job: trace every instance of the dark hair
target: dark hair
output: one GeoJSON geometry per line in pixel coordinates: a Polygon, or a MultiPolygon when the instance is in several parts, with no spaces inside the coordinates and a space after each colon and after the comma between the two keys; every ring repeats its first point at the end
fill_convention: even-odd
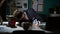
{"type": "Polygon", "coordinates": [[[23,26],[24,30],[28,30],[29,26],[31,26],[31,23],[29,21],[28,23],[24,23],[23,26]]]}
{"type": "Polygon", "coordinates": [[[20,19],[22,17],[23,13],[24,12],[21,12],[15,16],[17,17],[15,18],[20,19]]]}

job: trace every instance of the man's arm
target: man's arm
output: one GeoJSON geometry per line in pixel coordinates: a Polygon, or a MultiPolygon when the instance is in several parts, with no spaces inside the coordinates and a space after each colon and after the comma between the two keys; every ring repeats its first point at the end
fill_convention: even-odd
{"type": "Polygon", "coordinates": [[[19,11],[17,9],[13,12],[13,16],[17,16],[15,15],[19,14],[19,11]]]}

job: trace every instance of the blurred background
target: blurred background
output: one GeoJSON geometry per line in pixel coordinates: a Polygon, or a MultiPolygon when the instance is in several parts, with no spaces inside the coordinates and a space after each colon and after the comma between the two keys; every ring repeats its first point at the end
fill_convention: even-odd
{"type": "MultiPolygon", "coordinates": [[[[0,29],[4,28],[3,29],[6,28],[7,29],[6,27],[9,27],[5,25],[9,25],[10,26],[9,24],[10,24],[10,22],[13,18],[16,18],[16,21],[15,21],[16,22],[15,25],[17,25],[17,27],[19,30],[21,30],[18,25],[19,25],[19,19],[15,17],[19,12],[25,12],[26,10],[29,10],[30,8],[33,8],[36,13],[34,13],[34,14],[37,14],[35,15],[37,17],[36,15],[39,15],[42,18],[42,21],[41,21],[40,26],[39,26],[41,29],[43,29],[43,30],[51,31],[55,33],[56,32],[56,33],[59,33],[60,29],[59,27],[60,27],[59,21],[60,22],[60,4],[59,3],[60,3],[60,0],[0,0],[0,29]]],[[[33,16],[33,11],[31,12],[31,14],[29,14],[30,12],[28,12],[28,14],[26,14],[28,16],[28,18],[33,16]],[[32,15],[32,16],[30,16],[30,15],[32,15]],[[29,15],[29,16],[28,15],[29,15]]],[[[10,32],[12,32],[11,30],[10,32]]],[[[9,28],[8,29],[9,30],[9,28]]],[[[13,29],[11,28],[11,29],[13,29]]],[[[1,30],[3,32],[3,31],[1,30]]],[[[14,19],[15,20],[15,19],[14,19]]],[[[24,22],[24,21],[23,21],[24,22]]],[[[17,29],[16,29],[17,30],[17,29]]]]}

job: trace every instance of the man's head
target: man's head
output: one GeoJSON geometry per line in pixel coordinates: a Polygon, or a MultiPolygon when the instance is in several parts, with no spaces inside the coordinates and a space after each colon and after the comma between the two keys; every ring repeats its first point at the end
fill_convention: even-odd
{"type": "Polygon", "coordinates": [[[17,19],[20,19],[22,17],[23,13],[24,12],[19,12],[16,16],[17,19]]]}
{"type": "Polygon", "coordinates": [[[26,22],[23,24],[23,28],[26,30],[28,30],[29,26],[31,26],[31,23],[30,22],[26,22]]]}

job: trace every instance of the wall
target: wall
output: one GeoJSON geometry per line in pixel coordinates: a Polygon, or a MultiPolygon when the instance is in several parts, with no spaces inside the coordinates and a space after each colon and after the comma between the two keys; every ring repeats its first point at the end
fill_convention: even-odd
{"type": "MultiPolygon", "coordinates": [[[[44,0],[44,6],[43,7],[44,7],[43,12],[39,12],[39,14],[45,14],[45,15],[48,15],[49,14],[49,8],[52,8],[56,6],[60,6],[59,2],[60,3],[60,0],[44,0]]],[[[25,1],[26,2],[28,3],[28,10],[31,7],[31,0],[27,0],[27,1],[25,1]]],[[[23,7],[25,11],[25,8],[23,7]]],[[[24,1],[22,3],[24,3],[24,1]]],[[[22,5],[23,6],[23,5],[22,5]]]]}
{"type": "Polygon", "coordinates": [[[10,15],[10,8],[7,4],[6,7],[6,15],[10,15]]]}
{"type": "Polygon", "coordinates": [[[44,14],[47,15],[49,14],[49,8],[52,8],[56,6],[60,6],[59,2],[60,4],[60,0],[44,0],[44,14]]]}

